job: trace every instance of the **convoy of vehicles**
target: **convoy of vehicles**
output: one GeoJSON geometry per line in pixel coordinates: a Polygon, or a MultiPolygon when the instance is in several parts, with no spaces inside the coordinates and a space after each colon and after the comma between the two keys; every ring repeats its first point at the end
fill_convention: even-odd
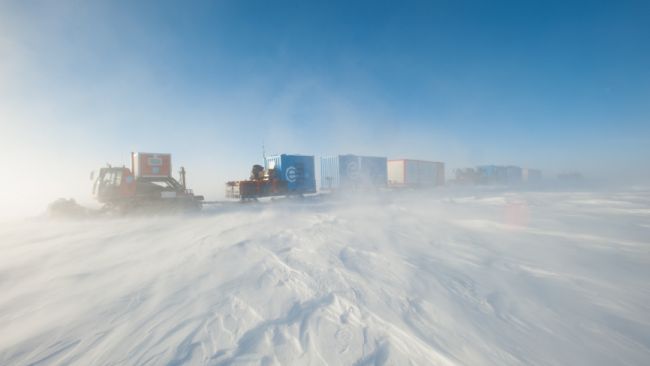
{"type": "MultiPolygon", "coordinates": [[[[97,175],[92,174],[94,198],[103,205],[103,210],[122,213],[147,210],[159,211],[199,211],[204,204],[215,203],[204,201],[204,197],[193,193],[186,185],[186,170],[181,166],[178,180],[172,176],[172,162],[170,154],[154,153],[131,153],[131,168],[107,166],[99,170],[97,175]]],[[[329,192],[340,191],[358,192],[386,188],[424,188],[445,185],[445,163],[408,159],[388,160],[384,157],[376,157],[352,155],[338,155],[320,158],[320,190],[329,192]]],[[[264,158],[264,165],[253,165],[249,179],[226,182],[225,198],[248,201],[266,197],[289,196],[300,196],[317,193],[315,161],[314,156],[304,155],[281,154],[264,158]]],[[[513,183],[541,178],[540,171],[509,166],[482,166],[466,174],[464,170],[456,172],[458,183],[467,181],[488,183],[495,182],[513,183]]]]}

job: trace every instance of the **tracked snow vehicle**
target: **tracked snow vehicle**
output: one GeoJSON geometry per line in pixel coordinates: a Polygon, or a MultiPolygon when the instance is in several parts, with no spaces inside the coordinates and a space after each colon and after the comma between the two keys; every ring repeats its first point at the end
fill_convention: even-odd
{"type": "Polygon", "coordinates": [[[113,167],[109,165],[100,169],[93,186],[93,194],[98,201],[104,204],[104,210],[123,212],[143,211],[164,212],[194,211],[202,208],[203,196],[194,195],[193,191],[186,188],[185,169],[181,167],[180,172],[180,182],[171,176],[171,154],[131,153],[131,169],[124,167],[113,167]]]}

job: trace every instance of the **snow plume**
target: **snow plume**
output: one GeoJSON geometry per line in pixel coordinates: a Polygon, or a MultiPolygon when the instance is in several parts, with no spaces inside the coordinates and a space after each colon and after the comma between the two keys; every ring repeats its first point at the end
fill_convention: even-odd
{"type": "Polygon", "coordinates": [[[640,190],[603,193],[515,193],[496,190],[387,194],[350,203],[334,199],[313,199],[215,207],[204,214],[190,217],[120,218],[77,220],[34,220],[3,223],[0,230],[0,364],[316,364],[510,365],[515,364],[580,365],[645,364],[650,357],[650,325],[647,320],[650,301],[650,191],[640,190]]]}

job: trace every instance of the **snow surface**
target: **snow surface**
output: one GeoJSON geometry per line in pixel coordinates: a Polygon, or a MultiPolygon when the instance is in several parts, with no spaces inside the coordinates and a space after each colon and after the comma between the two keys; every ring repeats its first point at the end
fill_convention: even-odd
{"type": "Polygon", "coordinates": [[[320,199],[240,205],[221,205],[197,216],[136,217],[77,220],[34,219],[0,223],[0,365],[51,364],[104,365],[110,364],[167,365],[193,364],[428,365],[650,365],[650,191],[634,190],[611,192],[464,192],[444,191],[388,193],[367,200],[320,199]]]}

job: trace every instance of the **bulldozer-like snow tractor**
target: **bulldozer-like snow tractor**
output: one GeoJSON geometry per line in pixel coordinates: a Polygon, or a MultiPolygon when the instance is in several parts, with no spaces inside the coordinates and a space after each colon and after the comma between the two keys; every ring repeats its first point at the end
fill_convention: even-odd
{"type": "Polygon", "coordinates": [[[171,176],[171,155],[167,154],[132,153],[131,160],[131,169],[124,167],[116,167],[108,166],[99,170],[95,180],[93,174],[90,179],[94,179],[93,194],[98,201],[104,204],[104,210],[116,211],[124,213],[136,211],[149,210],[160,212],[172,211],[174,212],[195,211],[200,209],[204,198],[193,194],[192,190],[187,189],[185,185],[185,170],[181,166],[180,173],[180,182],[171,176]]]}

